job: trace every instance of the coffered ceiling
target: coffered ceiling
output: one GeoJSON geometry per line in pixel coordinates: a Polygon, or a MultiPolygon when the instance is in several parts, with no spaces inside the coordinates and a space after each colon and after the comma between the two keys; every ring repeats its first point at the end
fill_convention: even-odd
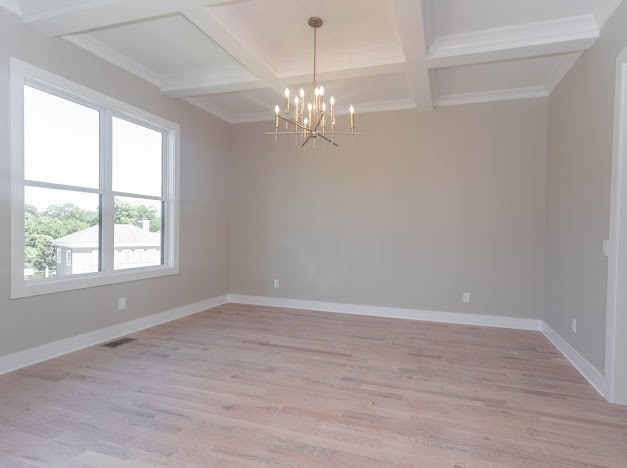
{"type": "Polygon", "coordinates": [[[227,0],[0,0],[0,5],[21,16],[24,23],[50,36],[60,36],[157,86],[166,94],[181,98],[231,123],[273,119],[273,106],[280,101],[284,87],[306,85],[312,81],[313,33],[306,18],[319,15],[325,23],[318,33],[318,81],[338,99],[338,112],[343,112],[353,103],[359,112],[418,108],[422,110],[467,103],[548,96],[584,50],[590,48],[621,0],[227,0]]]}

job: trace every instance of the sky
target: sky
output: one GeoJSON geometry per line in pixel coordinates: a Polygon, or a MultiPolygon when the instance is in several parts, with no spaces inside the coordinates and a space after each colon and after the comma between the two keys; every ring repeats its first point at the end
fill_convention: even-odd
{"type": "MultiPolygon", "coordinates": [[[[99,182],[99,111],[58,97],[25,85],[24,103],[25,165],[25,179],[29,180],[97,189],[99,182]]],[[[113,190],[144,195],[161,196],[162,152],[162,133],[116,117],[112,119],[113,190]]],[[[25,203],[34,205],[41,211],[50,205],[71,202],[84,209],[94,211],[98,209],[98,196],[94,194],[31,187],[27,187],[25,193],[25,203]]]]}

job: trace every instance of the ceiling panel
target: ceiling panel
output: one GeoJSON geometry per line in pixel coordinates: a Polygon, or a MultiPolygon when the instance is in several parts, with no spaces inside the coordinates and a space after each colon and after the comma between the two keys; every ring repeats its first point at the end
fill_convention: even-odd
{"type": "Polygon", "coordinates": [[[436,36],[471,32],[481,30],[491,29],[581,15],[591,14],[602,1],[596,0],[534,0],[514,1],[492,0],[422,0],[430,3],[425,10],[430,12],[433,26],[431,34],[436,36]]]}
{"type": "MultiPolygon", "coordinates": [[[[325,89],[325,95],[330,96],[334,96],[339,107],[345,106],[353,104],[358,108],[360,103],[381,102],[395,101],[410,98],[410,92],[405,74],[401,73],[383,75],[326,81],[322,83],[325,89]]],[[[302,86],[309,95],[311,95],[311,83],[304,83],[302,86]]],[[[295,90],[301,86],[294,86],[295,90]]]]}
{"type": "Polygon", "coordinates": [[[20,0],[19,3],[23,16],[29,16],[41,14],[47,12],[75,7],[78,7],[85,4],[85,0],[20,0]]]}
{"type": "Polygon", "coordinates": [[[225,93],[196,97],[189,100],[200,107],[216,108],[229,115],[234,116],[249,114],[267,113],[269,121],[273,119],[273,110],[278,98],[275,92],[268,88],[250,90],[225,93]]]}
{"type": "Polygon", "coordinates": [[[300,83],[310,93],[313,68],[313,29],[306,24],[310,16],[320,16],[325,23],[318,33],[317,73],[328,94],[336,97],[339,113],[353,103],[359,112],[412,108],[430,109],[436,106],[549,95],[583,52],[591,47],[601,34],[603,26],[621,1],[615,0],[217,0],[0,0],[0,5],[25,17],[27,26],[53,38],[59,36],[152,83],[171,96],[183,98],[230,122],[272,119],[272,110],[286,84],[300,83]]]}
{"type": "Polygon", "coordinates": [[[89,36],[149,69],[159,75],[183,74],[214,69],[228,69],[233,76],[239,72],[242,76],[248,76],[249,72],[211,39],[180,15],[124,25],[90,33],[89,36]]]}
{"type": "Polygon", "coordinates": [[[498,90],[525,88],[537,86],[543,86],[550,75],[560,63],[561,56],[545,57],[521,60],[514,60],[439,69],[435,71],[437,78],[441,95],[460,94],[483,92],[498,90]]]}
{"type": "Polygon", "coordinates": [[[325,56],[335,57],[340,49],[344,55],[347,50],[374,48],[384,45],[399,44],[391,0],[321,0],[313,1],[291,0],[251,0],[207,7],[208,12],[223,24],[228,25],[229,31],[276,70],[287,67],[284,62],[292,60],[302,61],[305,56],[310,63],[313,52],[313,29],[306,23],[309,16],[320,16],[325,23],[318,31],[318,54],[323,68],[325,56]]]}

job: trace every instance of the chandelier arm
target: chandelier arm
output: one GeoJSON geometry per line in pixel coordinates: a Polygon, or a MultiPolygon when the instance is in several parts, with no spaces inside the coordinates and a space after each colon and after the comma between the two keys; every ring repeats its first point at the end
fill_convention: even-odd
{"type": "Polygon", "coordinates": [[[311,138],[312,137],[310,133],[309,136],[305,139],[301,145],[301,147],[304,147],[305,145],[311,138]]]}
{"type": "Polygon", "coordinates": [[[319,137],[332,144],[336,146],[337,147],[339,147],[339,145],[325,136],[320,134],[318,134],[318,138],[319,137]]]}
{"type": "Polygon", "coordinates": [[[265,132],[265,135],[302,135],[303,132],[301,131],[290,131],[292,132],[286,131],[288,132],[265,132]]]}
{"type": "Polygon", "coordinates": [[[285,117],[279,114],[278,117],[283,120],[300,128],[308,131],[309,129],[300,123],[293,120],[285,117]]]}

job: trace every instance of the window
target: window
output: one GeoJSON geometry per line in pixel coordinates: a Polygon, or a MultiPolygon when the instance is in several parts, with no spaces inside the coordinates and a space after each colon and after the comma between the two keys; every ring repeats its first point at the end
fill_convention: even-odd
{"type": "Polygon", "coordinates": [[[178,218],[177,194],[179,126],[175,124],[19,61],[11,58],[12,198],[11,297],[21,297],[178,273],[178,218]],[[129,253],[139,248],[155,250],[150,263],[129,253]],[[57,268],[62,264],[61,249],[66,250],[65,267],[57,268]],[[76,252],[76,267],[72,269],[72,252],[76,252]],[[123,258],[117,254],[125,251],[123,258]]]}

